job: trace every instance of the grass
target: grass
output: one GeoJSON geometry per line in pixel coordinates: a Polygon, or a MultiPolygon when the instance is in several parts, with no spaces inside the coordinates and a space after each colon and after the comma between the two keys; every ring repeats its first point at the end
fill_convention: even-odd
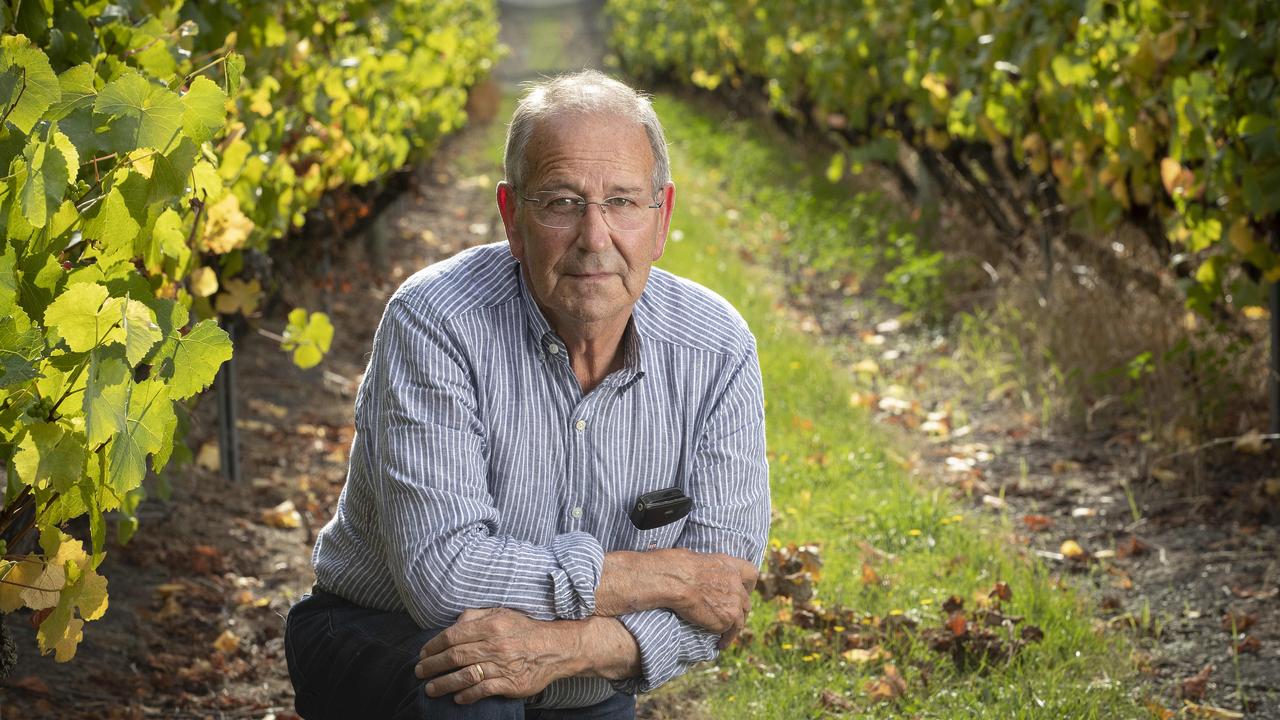
{"type": "MultiPolygon", "coordinates": [[[[1044,640],[1027,648],[1011,663],[962,672],[917,642],[892,659],[906,682],[906,693],[893,703],[871,703],[864,690],[883,670],[881,662],[865,665],[846,663],[836,651],[802,651],[804,631],[786,626],[781,635],[766,640],[783,604],[758,602],[750,623],[756,640],[724,653],[714,674],[695,670],[666,693],[700,693],[711,716],[797,719],[831,715],[818,698],[828,689],[850,699],[858,717],[985,718],[1127,718],[1150,717],[1130,696],[1131,666],[1123,639],[1095,631],[1091,607],[1006,541],[1013,531],[1009,524],[965,512],[909,472],[900,458],[908,453],[848,400],[855,384],[822,339],[799,331],[784,301],[784,279],[769,267],[776,243],[793,240],[782,256],[793,258],[816,238],[836,238],[855,226],[872,230],[866,244],[846,243],[851,272],[866,272],[885,252],[872,243],[904,234],[902,220],[889,205],[869,196],[851,210],[819,168],[782,140],[752,123],[730,122],[671,97],[659,96],[656,104],[667,128],[678,186],[674,233],[660,266],[704,284],[725,296],[740,310],[757,336],[765,382],[774,521],[771,535],[776,543],[819,543],[825,564],[817,591],[825,606],[842,605],[879,618],[899,613],[932,627],[946,620],[940,606],[952,594],[968,600],[1002,580],[1013,590],[1005,609],[1044,630],[1044,640]],[[863,583],[862,562],[871,562],[881,582],[863,583]],[[893,555],[893,560],[875,560],[868,548],[893,555]]],[[[500,152],[502,125],[495,122],[483,147],[500,152]]],[[[465,166],[494,173],[496,160],[465,166]]]]}

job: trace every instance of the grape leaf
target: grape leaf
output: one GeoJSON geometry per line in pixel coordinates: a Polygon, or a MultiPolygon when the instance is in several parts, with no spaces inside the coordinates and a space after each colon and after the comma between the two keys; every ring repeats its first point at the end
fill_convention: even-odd
{"type": "Polygon", "coordinates": [[[116,152],[127,153],[140,147],[165,151],[181,127],[183,106],[175,93],[153,84],[136,71],[131,71],[109,83],[99,92],[94,104],[95,112],[116,118],[110,126],[111,146],[116,152]]]}
{"type": "Polygon", "coordinates": [[[120,426],[119,417],[127,401],[128,384],[130,380],[128,369],[123,360],[116,356],[115,352],[100,350],[92,353],[83,398],[83,410],[85,418],[85,430],[88,445],[93,448],[108,441],[120,426]]]}
{"type": "Polygon", "coordinates": [[[126,350],[126,358],[131,366],[136,366],[162,337],[153,310],[143,303],[126,298],[122,312],[121,329],[123,331],[126,350]]]}
{"type": "Polygon", "coordinates": [[[224,70],[226,82],[226,91],[228,96],[234,96],[238,94],[241,81],[246,64],[245,58],[242,54],[234,52],[229,52],[224,61],[224,70]]]}
{"type": "Polygon", "coordinates": [[[54,73],[47,57],[40,49],[33,47],[28,39],[21,35],[5,35],[0,40],[0,106],[8,111],[8,121],[24,134],[29,133],[44,113],[61,95],[58,79],[54,73]]]}
{"type": "Polygon", "coordinates": [[[45,351],[45,345],[39,327],[29,326],[23,331],[17,331],[17,322],[13,316],[0,317],[0,389],[23,383],[42,376],[35,365],[45,351]]]}
{"type": "Polygon", "coordinates": [[[12,460],[19,479],[25,484],[37,489],[51,488],[58,493],[68,492],[82,476],[87,455],[83,435],[59,424],[46,422],[32,425],[18,445],[12,460]]]}
{"type": "Polygon", "coordinates": [[[182,400],[199,393],[213,381],[220,366],[232,356],[232,344],[228,335],[215,321],[208,319],[196,324],[187,335],[178,337],[173,357],[173,373],[169,381],[169,393],[174,400],[182,400]]]}
{"type": "Polygon", "coordinates": [[[325,313],[319,312],[308,314],[304,308],[296,308],[288,315],[289,323],[285,330],[281,348],[287,351],[292,350],[294,363],[299,367],[305,369],[316,366],[329,349],[332,340],[334,329],[325,313]]]}
{"type": "Polygon", "coordinates": [[[99,204],[98,211],[84,222],[83,235],[87,238],[100,241],[107,256],[123,253],[131,256],[133,240],[141,228],[129,210],[124,197],[119,187],[113,187],[99,204]]]}
{"type": "Polygon", "coordinates": [[[190,249],[186,243],[186,234],[183,230],[181,217],[173,208],[166,208],[157,219],[152,229],[152,242],[158,252],[177,261],[178,266],[182,267],[190,256],[190,249]]]}
{"type": "Polygon", "coordinates": [[[141,485],[146,473],[146,455],[160,451],[164,443],[171,443],[176,422],[170,398],[164,383],[152,379],[139,383],[126,383],[124,402],[120,404],[118,396],[112,399],[111,410],[116,423],[116,432],[109,443],[108,456],[109,481],[116,493],[122,495],[141,485]]]}
{"type": "Polygon", "coordinates": [[[59,100],[55,102],[45,115],[50,119],[59,120],[80,108],[92,106],[92,99],[97,93],[94,81],[95,75],[92,65],[84,63],[65,70],[58,77],[61,95],[59,100]]]}
{"type": "Polygon", "coordinates": [[[222,128],[226,122],[226,102],[227,96],[218,85],[206,77],[200,76],[195,79],[181,99],[183,107],[183,128],[185,133],[199,144],[211,139],[216,131],[222,128]]]}
{"type": "Polygon", "coordinates": [[[23,215],[33,228],[43,228],[49,217],[61,203],[68,182],[68,169],[65,156],[46,142],[33,137],[24,150],[23,157],[27,168],[20,192],[21,206],[23,215]]]}
{"type": "Polygon", "coordinates": [[[41,624],[36,636],[43,655],[53,651],[56,662],[68,662],[74,657],[77,645],[83,638],[83,620],[72,617],[69,608],[56,608],[41,624]]]}
{"type": "Polygon", "coordinates": [[[50,303],[45,313],[44,324],[49,332],[61,337],[73,352],[85,352],[108,339],[113,327],[119,323],[121,298],[109,298],[107,288],[95,283],[77,283],[70,286],[50,303]]]}

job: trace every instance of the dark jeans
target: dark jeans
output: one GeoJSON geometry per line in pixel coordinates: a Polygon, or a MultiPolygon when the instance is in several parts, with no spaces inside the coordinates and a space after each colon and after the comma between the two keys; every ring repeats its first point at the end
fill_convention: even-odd
{"type": "Polygon", "coordinates": [[[286,619],[285,646],[288,666],[295,693],[296,711],[308,720],[358,720],[381,718],[396,720],[633,720],[635,716],[635,697],[620,693],[598,705],[575,709],[526,710],[524,700],[492,697],[467,705],[455,704],[452,695],[432,699],[424,691],[425,682],[413,675],[421,647],[441,630],[437,629],[422,630],[407,613],[378,611],[358,606],[336,595],[316,589],[291,608],[286,619]]]}

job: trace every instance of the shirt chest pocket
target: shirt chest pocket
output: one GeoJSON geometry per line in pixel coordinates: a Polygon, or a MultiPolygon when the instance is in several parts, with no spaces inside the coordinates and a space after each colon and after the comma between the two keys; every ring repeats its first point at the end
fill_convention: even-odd
{"type": "Polygon", "coordinates": [[[646,530],[638,529],[627,520],[621,530],[617,550],[644,551],[662,549],[674,547],[686,523],[686,518],[663,526],[646,530]]]}

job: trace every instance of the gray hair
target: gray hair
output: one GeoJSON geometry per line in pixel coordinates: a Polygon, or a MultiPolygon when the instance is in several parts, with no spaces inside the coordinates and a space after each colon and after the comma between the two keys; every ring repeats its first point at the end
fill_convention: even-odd
{"type": "Polygon", "coordinates": [[[645,129],[653,155],[652,185],[655,196],[671,179],[669,158],[663,129],[648,96],[598,71],[589,69],[573,73],[563,74],[527,85],[528,91],[518,103],[508,129],[504,158],[505,181],[517,188],[523,188],[528,168],[526,154],[528,144],[537,123],[559,114],[611,115],[636,121],[645,129]]]}

